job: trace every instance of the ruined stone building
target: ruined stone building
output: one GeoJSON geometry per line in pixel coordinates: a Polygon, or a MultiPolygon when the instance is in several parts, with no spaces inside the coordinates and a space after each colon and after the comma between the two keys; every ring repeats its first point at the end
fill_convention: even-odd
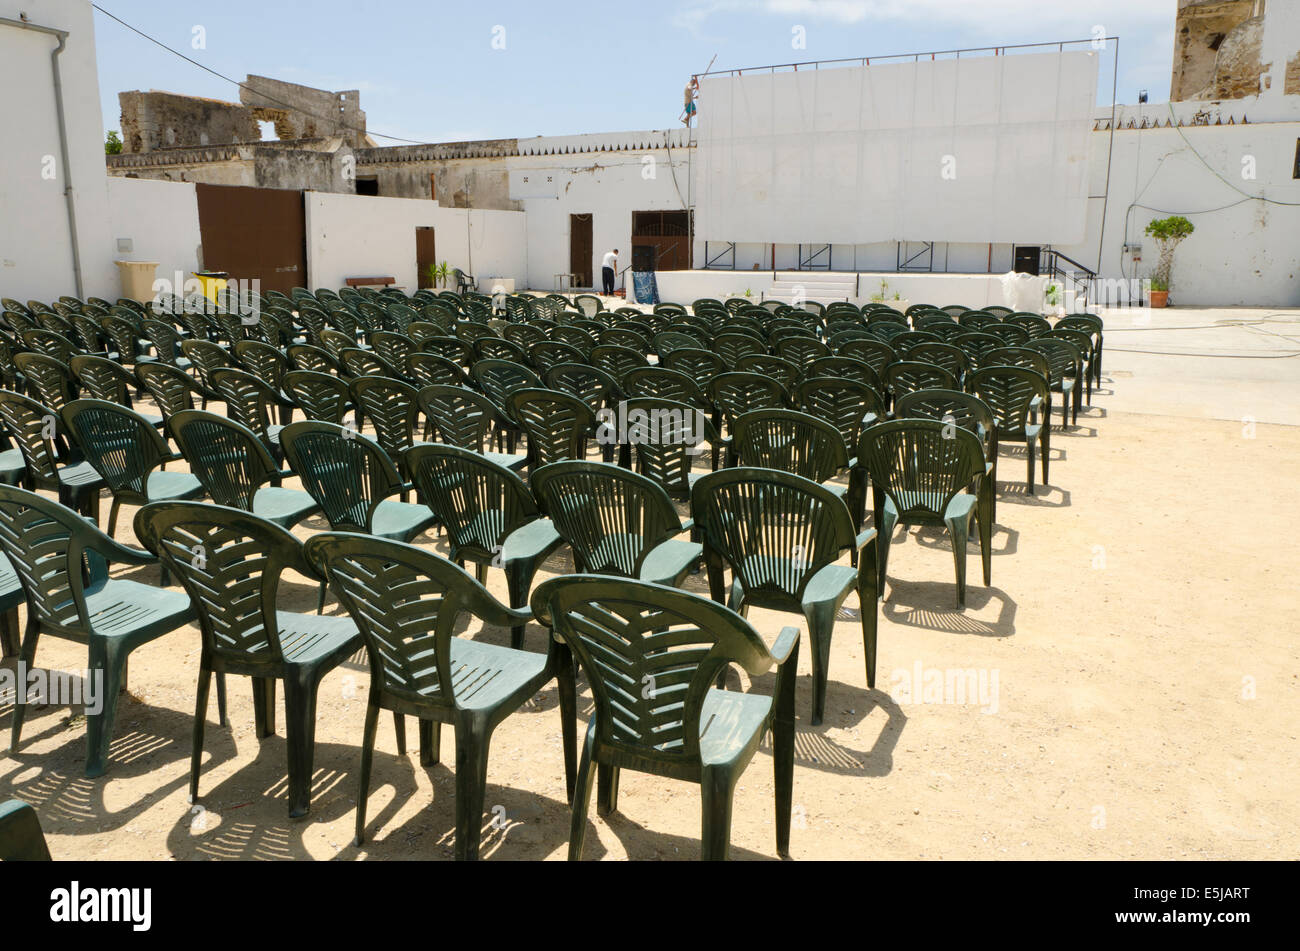
{"type": "Polygon", "coordinates": [[[352,193],[353,150],[375,146],[366,132],[366,116],[360,107],[359,91],[332,92],[257,76],[249,76],[241,89],[239,104],[160,91],[132,91],[120,93],[123,154],[107,158],[109,175],[160,180],[352,193]],[[262,122],[274,123],[277,141],[263,141],[262,122]]]}
{"type": "Polygon", "coordinates": [[[1269,92],[1273,83],[1283,84],[1286,95],[1300,95],[1300,36],[1281,37],[1275,25],[1272,33],[1265,33],[1269,5],[1292,4],[1295,0],[1179,0],[1177,15],[1171,95],[1171,101],[1216,100],[1236,100],[1269,92]]]}

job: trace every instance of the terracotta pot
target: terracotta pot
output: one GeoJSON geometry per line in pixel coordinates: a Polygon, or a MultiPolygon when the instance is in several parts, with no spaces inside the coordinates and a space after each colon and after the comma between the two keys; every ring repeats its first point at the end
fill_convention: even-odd
{"type": "Polygon", "coordinates": [[[1164,308],[1167,306],[1169,291],[1161,291],[1151,290],[1149,293],[1150,307],[1157,309],[1164,308]]]}

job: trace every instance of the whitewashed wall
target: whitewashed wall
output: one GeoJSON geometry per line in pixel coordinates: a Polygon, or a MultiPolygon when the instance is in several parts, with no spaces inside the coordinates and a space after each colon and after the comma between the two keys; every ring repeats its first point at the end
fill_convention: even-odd
{"type": "Polygon", "coordinates": [[[157,278],[173,282],[179,292],[200,266],[201,237],[195,184],[109,177],[107,181],[111,225],[108,252],[112,260],[158,262],[157,278]],[[118,239],[130,239],[134,248],[129,252],[118,252],[118,239]],[[176,283],[176,272],[182,273],[180,283],[176,283]]]}
{"type": "MultiPolygon", "coordinates": [[[[620,271],[632,262],[632,212],[637,211],[684,211],[690,199],[689,150],[678,147],[674,138],[671,151],[665,147],[606,152],[580,152],[556,155],[524,155],[509,160],[512,172],[526,170],[555,178],[553,195],[538,197],[514,194],[523,201],[528,223],[528,286],[539,290],[555,287],[555,274],[570,272],[570,214],[593,214],[593,281],[599,286],[601,261],[606,250],[620,249],[620,271]]],[[[663,133],[625,133],[629,136],[663,142],[663,133]]],[[[574,146],[583,147],[599,137],[574,137],[574,146]]],[[[529,141],[520,147],[542,147],[529,141]]],[[[561,141],[543,138],[543,145],[561,141]]]]}
{"type": "MultiPolygon", "coordinates": [[[[1101,275],[1110,279],[1148,278],[1158,261],[1158,250],[1143,231],[1150,221],[1173,214],[1185,215],[1197,229],[1179,248],[1175,257],[1172,302],[1204,306],[1300,306],[1300,182],[1292,178],[1300,127],[1300,121],[1250,124],[1175,128],[1121,130],[1116,132],[1104,241],[1100,248],[1101,275]],[[1142,245],[1141,261],[1136,263],[1122,251],[1125,243],[1142,245]],[[1292,207],[1249,200],[1245,196],[1265,196],[1292,207]],[[1242,177],[1253,165],[1254,179],[1242,177]]],[[[1092,201],[1086,242],[1059,250],[1090,267],[1097,264],[1103,202],[1092,201]]],[[[1108,133],[1095,133],[1091,170],[1093,195],[1105,194],[1108,133]]],[[[1145,108],[1147,118],[1168,116],[1168,105],[1154,105],[1145,108]]]]}
{"type": "Polygon", "coordinates": [[[528,253],[524,213],[443,208],[430,200],[312,193],[305,194],[309,281],[312,287],[341,287],[350,277],[393,276],[398,284],[413,292],[417,286],[416,228],[434,227],[437,258],[480,277],[495,276],[515,279],[522,288],[527,270],[528,253]]]}
{"type": "MultiPolygon", "coordinates": [[[[5,132],[0,155],[0,296],[46,300],[75,292],[70,235],[64,193],[68,180],[62,165],[50,56],[58,41],[52,36],[0,25],[0,128],[5,132]]],[[[32,23],[69,31],[67,46],[60,59],[77,221],[85,294],[117,297],[117,272],[107,252],[109,218],[92,10],[87,0],[0,0],[0,18],[17,19],[25,12],[32,23]]]]}

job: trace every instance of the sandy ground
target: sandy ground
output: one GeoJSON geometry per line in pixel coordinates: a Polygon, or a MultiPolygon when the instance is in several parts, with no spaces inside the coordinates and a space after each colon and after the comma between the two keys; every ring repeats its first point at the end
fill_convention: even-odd
{"type": "MultiPolygon", "coordinates": [[[[1295,858],[1298,849],[1297,701],[1300,697],[1296,568],[1300,543],[1283,519],[1300,483],[1300,429],[1260,422],[1277,410],[1272,391],[1261,395],[1254,426],[1241,423],[1236,408],[1217,421],[1199,409],[1218,392],[1250,409],[1251,364],[1209,383],[1187,371],[1187,358],[1123,353],[1117,332],[1103,387],[1076,427],[1054,433],[1050,489],[1026,496],[1022,451],[1004,446],[991,588],[979,584],[977,547],[971,543],[969,608],[957,611],[949,541],[933,530],[897,531],[881,618],[878,691],[866,690],[856,596],[851,596],[835,630],[825,724],[811,727],[808,650],[801,651],[792,853],[794,859],[955,858],[1295,858]],[[919,668],[921,679],[975,675],[975,695],[908,693],[919,668]],[[1156,392],[1182,415],[1147,405],[1156,392]],[[1125,390],[1139,394],[1142,414],[1131,412],[1125,390]]],[[[453,745],[446,730],[443,764],[422,768],[415,748],[398,757],[391,718],[381,719],[365,847],[352,845],[367,672],[361,656],[327,676],[320,696],[312,815],[288,820],[282,705],[276,738],[255,739],[249,681],[231,678],[231,728],[218,728],[210,711],[199,804],[187,803],[187,780],[199,640],[187,627],[132,654],[130,693],[120,707],[109,773],[96,781],[82,777],[86,732],[75,707],[33,708],[18,752],[0,755],[0,799],[17,796],[36,806],[56,859],[450,859],[454,810],[453,745]]],[[[494,859],[563,858],[569,835],[554,685],[498,729],[492,746],[482,855],[494,859]]],[[[685,859],[699,856],[699,793],[688,784],[624,772],[617,815],[590,821],[585,858],[685,859]]],[[[775,858],[772,760],[765,746],[740,782],[732,832],[733,858],[775,858]]],[[[46,637],[37,664],[66,671],[85,668],[85,648],[46,637]]],[[[312,610],[316,589],[292,584],[283,593],[290,609],[312,610]]],[[[755,610],[750,621],[770,639],[791,617],[755,610]]],[[[1268,366],[1290,388],[1300,379],[1292,358],[1268,366]]],[[[563,573],[572,563],[562,549],[541,574],[563,573]]],[[[474,626],[472,636],[506,644],[506,632],[474,626]]],[[[0,706],[0,734],[7,748],[11,708],[0,706]]],[[[117,537],[133,544],[128,508],[117,537]]],[[[157,582],[157,569],[144,567],[129,576],[157,582]]],[[[312,519],[297,531],[303,537],[326,526],[312,519]]],[[[504,579],[493,571],[490,587],[504,598],[504,579]]],[[[1281,333],[1300,336],[1295,312],[1281,333]]],[[[527,637],[535,649],[543,636],[534,624],[527,637]]],[[[1159,320],[1189,320],[1185,310],[1159,320]]],[[[705,593],[702,575],[688,586],[705,593]]]]}

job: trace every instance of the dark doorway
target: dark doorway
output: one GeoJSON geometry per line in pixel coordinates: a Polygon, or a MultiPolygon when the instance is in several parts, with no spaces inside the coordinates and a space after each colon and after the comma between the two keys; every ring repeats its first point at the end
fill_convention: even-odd
{"type": "Polygon", "coordinates": [[[1039,275],[1040,268],[1041,248],[1036,246],[1017,246],[1014,253],[1014,272],[1037,276],[1039,275]]]}
{"type": "Polygon", "coordinates": [[[571,214],[570,219],[570,271],[575,277],[574,286],[585,288],[594,288],[593,273],[593,214],[571,214]]]}
{"type": "Polygon", "coordinates": [[[632,249],[634,266],[637,270],[656,270],[665,271],[689,269],[691,265],[690,254],[690,213],[686,211],[633,211],[632,249]]]}
{"type": "Polygon", "coordinates": [[[434,281],[430,274],[430,267],[437,265],[435,238],[435,229],[431,227],[417,227],[416,232],[416,242],[418,289],[434,288],[434,281]]]}
{"type": "Polygon", "coordinates": [[[379,193],[378,181],[377,178],[358,178],[356,181],[356,195],[374,196],[377,197],[379,193]]]}
{"type": "Polygon", "coordinates": [[[257,280],[263,293],[269,290],[287,292],[296,287],[307,286],[306,243],[303,195],[302,191],[203,184],[196,185],[204,266],[208,271],[227,271],[231,280],[246,282],[257,280]]]}

